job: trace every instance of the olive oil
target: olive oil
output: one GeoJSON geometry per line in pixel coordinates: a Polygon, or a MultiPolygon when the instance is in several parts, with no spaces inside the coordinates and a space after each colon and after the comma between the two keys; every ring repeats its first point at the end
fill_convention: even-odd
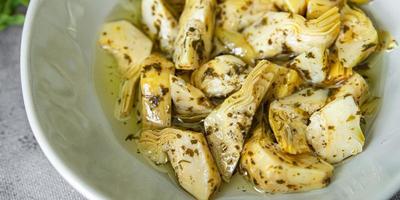
{"type": "MultiPolygon", "coordinates": [[[[131,118],[127,121],[121,122],[115,119],[114,114],[114,107],[118,97],[119,88],[121,83],[117,68],[117,64],[111,55],[107,53],[98,45],[96,49],[96,59],[94,69],[94,77],[97,95],[99,96],[103,109],[107,116],[113,128],[113,133],[115,137],[125,149],[138,159],[148,164],[171,178],[178,188],[179,187],[176,180],[175,175],[169,164],[162,166],[157,166],[142,156],[138,150],[135,141],[141,128],[138,105],[138,103],[135,103],[135,108],[131,118]]],[[[373,54],[369,59],[359,66],[354,70],[365,77],[369,85],[371,100],[377,101],[372,103],[378,108],[366,118],[363,127],[367,142],[369,139],[369,131],[378,112],[384,86],[386,73],[386,64],[384,55],[386,51],[397,47],[397,43],[393,39],[387,32],[381,32],[380,37],[381,42],[379,51],[373,54]]],[[[106,21],[112,21],[124,19],[129,21],[134,24],[137,28],[141,29],[140,21],[141,17],[141,0],[121,0],[113,10],[106,21]]],[[[222,184],[220,190],[216,195],[219,197],[223,196],[228,198],[233,196],[254,195],[262,195],[267,196],[272,194],[260,194],[241,174],[237,173],[232,178],[231,182],[222,184]]],[[[139,94],[138,88],[136,93],[139,94]]]]}

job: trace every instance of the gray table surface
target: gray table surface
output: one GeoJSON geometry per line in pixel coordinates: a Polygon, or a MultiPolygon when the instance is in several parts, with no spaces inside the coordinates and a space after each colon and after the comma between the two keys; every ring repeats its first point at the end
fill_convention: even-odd
{"type": "MultiPolygon", "coordinates": [[[[32,199],[45,200],[49,199],[68,200],[86,199],[73,189],[56,171],[51,165],[42,152],[31,131],[25,112],[22,96],[20,81],[20,76],[19,55],[21,31],[21,27],[12,27],[0,33],[0,200],[7,199],[32,199]]],[[[400,192],[391,199],[394,200],[400,200],[400,192]]]]}

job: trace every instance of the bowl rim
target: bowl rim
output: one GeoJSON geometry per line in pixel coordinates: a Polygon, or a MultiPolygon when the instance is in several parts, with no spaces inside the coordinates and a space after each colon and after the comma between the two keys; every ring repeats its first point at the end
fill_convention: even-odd
{"type": "Polygon", "coordinates": [[[30,52],[32,33],[32,26],[39,7],[42,0],[31,0],[27,12],[22,34],[20,54],[20,66],[21,84],[24,104],[28,120],[33,134],[47,159],[49,160],[51,164],[62,177],[74,188],[85,197],[89,199],[107,199],[104,195],[79,177],[75,172],[68,167],[63,160],[59,158],[55,150],[51,146],[49,140],[45,136],[43,129],[38,119],[32,96],[30,73],[30,66],[31,50],[30,52]]]}
{"type": "MultiPolygon", "coordinates": [[[[108,199],[106,195],[86,182],[72,170],[67,165],[63,160],[58,157],[57,153],[51,145],[45,135],[42,127],[39,121],[35,106],[33,101],[33,97],[31,87],[30,70],[31,50],[32,26],[39,8],[41,2],[45,0],[31,0],[27,12],[22,34],[20,54],[20,71],[22,92],[24,104],[28,120],[33,134],[47,159],[49,160],[51,164],[56,170],[67,182],[69,184],[81,194],[88,199],[108,199]]],[[[373,197],[377,198],[384,199],[389,199],[398,192],[400,184],[400,177],[397,179],[392,179],[387,185],[386,187],[373,197]]]]}

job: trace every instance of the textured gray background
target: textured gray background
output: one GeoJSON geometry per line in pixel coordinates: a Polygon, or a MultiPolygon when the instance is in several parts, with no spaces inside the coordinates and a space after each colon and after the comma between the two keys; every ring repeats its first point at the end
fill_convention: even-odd
{"type": "MultiPolygon", "coordinates": [[[[21,28],[17,27],[12,27],[0,33],[0,200],[29,199],[46,200],[50,199],[65,200],[78,200],[84,198],[69,185],[63,179],[50,164],[43,154],[32,133],[26,117],[22,96],[20,81],[19,52],[20,46],[21,28]]],[[[391,200],[400,200],[400,193],[399,193],[391,200]]]]}

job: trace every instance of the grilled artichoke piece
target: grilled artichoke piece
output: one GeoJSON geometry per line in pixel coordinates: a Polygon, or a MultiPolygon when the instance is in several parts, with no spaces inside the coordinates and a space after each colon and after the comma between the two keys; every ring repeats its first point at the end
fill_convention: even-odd
{"type": "Polygon", "coordinates": [[[354,73],[347,81],[343,83],[343,84],[340,88],[333,90],[333,95],[329,98],[332,100],[342,97],[350,95],[353,96],[354,99],[358,105],[360,105],[364,103],[368,98],[369,89],[368,84],[364,78],[359,74],[358,73],[354,73]]]}
{"type": "Polygon", "coordinates": [[[334,167],[328,163],[309,153],[294,155],[288,154],[284,152],[272,141],[261,127],[257,127],[251,138],[246,144],[242,153],[240,164],[241,170],[259,191],[274,193],[301,192],[326,187],[330,182],[330,177],[332,176],[334,167]]]}
{"type": "Polygon", "coordinates": [[[330,54],[329,59],[329,69],[328,74],[325,81],[324,82],[325,85],[337,85],[341,83],[349,78],[353,75],[353,70],[350,68],[345,68],[339,60],[337,56],[337,53],[334,52],[333,54],[330,54]]]}
{"type": "Polygon", "coordinates": [[[200,118],[204,118],[206,116],[211,112],[214,107],[212,103],[208,99],[201,90],[186,82],[181,78],[172,75],[170,79],[171,89],[171,95],[174,105],[176,113],[181,117],[185,118],[186,117],[200,116],[200,118]]]}
{"type": "Polygon", "coordinates": [[[166,53],[172,56],[174,49],[174,44],[176,37],[178,33],[178,22],[173,15],[168,9],[167,3],[163,0],[146,0],[142,2],[142,22],[144,23],[144,27],[148,34],[153,40],[158,42],[161,50],[166,53]]]}
{"type": "Polygon", "coordinates": [[[256,66],[246,79],[241,89],[227,98],[224,102],[205,119],[204,123],[207,139],[208,142],[214,157],[217,163],[218,168],[223,178],[228,183],[235,169],[240,157],[240,153],[243,147],[245,137],[251,125],[252,120],[255,113],[264,96],[274,81],[275,73],[269,68],[274,68],[278,66],[265,60],[263,60],[256,66]]]}
{"type": "Polygon", "coordinates": [[[152,41],[149,39],[133,25],[126,21],[122,20],[122,21],[111,22],[104,25],[102,29],[101,34],[99,41],[100,45],[107,51],[113,55],[118,63],[119,71],[123,78],[129,79],[140,71],[139,65],[151,54],[152,46],[152,41]]]}
{"type": "Polygon", "coordinates": [[[342,28],[339,35],[335,45],[338,51],[338,56],[339,60],[345,68],[352,68],[354,67],[367,58],[370,54],[376,50],[378,43],[378,34],[373,24],[366,14],[361,10],[355,7],[351,7],[347,5],[342,9],[342,28]]]}
{"type": "Polygon", "coordinates": [[[316,84],[321,84],[326,78],[327,73],[328,69],[328,58],[329,52],[327,49],[317,48],[319,47],[314,47],[296,57],[290,64],[291,67],[296,69],[302,73],[304,79],[311,83],[316,84]]]}
{"type": "Polygon", "coordinates": [[[307,14],[306,12],[307,19],[313,19],[317,18],[322,15],[330,9],[334,7],[338,7],[341,8],[346,1],[344,0],[308,0],[307,5],[307,14]]]}
{"type": "Polygon", "coordinates": [[[198,69],[193,72],[192,76],[192,80],[195,86],[205,92],[208,97],[225,97],[234,92],[240,89],[244,82],[246,77],[251,69],[248,65],[238,58],[234,56],[230,55],[223,55],[217,57],[203,65],[198,69]]]}
{"type": "Polygon", "coordinates": [[[282,150],[291,154],[298,154],[310,152],[307,142],[306,136],[308,119],[310,114],[311,114],[320,108],[324,106],[328,96],[328,90],[314,90],[309,88],[287,97],[280,100],[276,100],[270,104],[269,113],[269,121],[274,134],[282,150]]]}
{"type": "Polygon", "coordinates": [[[179,21],[179,31],[175,43],[175,50],[173,59],[177,69],[188,70],[193,70],[198,68],[203,62],[207,61],[212,49],[212,42],[214,29],[216,1],[214,0],[204,0],[200,1],[196,0],[187,0],[182,14],[179,21]]]}
{"type": "Polygon", "coordinates": [[[277,66],[273,68],[270,68],[272,73],[273,71],[276,75],[276,78],[274,82],[274,85],[273,90],[270,90],[270,94],[271,94],[273,99],[278,99],[283,98],[292,94],[303,82],[303,81],[299,74],[294,70],[289,68],[278,66],[277,66]]]}
{"type": "Polygon", "coordinates": [[[153,128],[163,128],[167,127],[171,125],[171,105],[170,82],[170,77],[174,72],[174,64],[158,54],[151,54],[142,64],[142,70],[140,83],[141,91],[141,103],[142,113],[141,111],[143,126],[144,129],[153,128]]]}
{"type": "Polygon", "coordinates": [[[231,54],[233,54],[239,57],[249,64],[253,64],[256,56],[256,54],[254,50],[250,44],[247,41],[243,35],[237,32],[226,30],[222,28],[217,27],[215,31],[215,35],[225,48],[227,48],[231,54]]]}
{"type": "Polygon", "coordinates": [[[314,113],[310,118],[310,123],[307,128],[307,141],[313,148],[318,155],[330,163],[337,163],[350,156],[355,155],[361,152],[364,144],[365,139],[362,131],[360,127],[360,112],[358,107],[352,96],[338,98],[324,106],[320,111],[314,113]]]}
{"type": "Polygon", "coordinates": [[[221,179],[212,156],[208,148],[206,140],[202,133],[187,131],[171,128],[166,128],[159,132],[153,131],[144,131],[139,141],[139,147],[144,150],[145,155],[155,160],[159,159],[163,161],[166,152],[169,160],[175,172],[179,183],[182,187],[196,198],[200,200],[208,200],[211,195],[217,191],[221,183],[221,179]]]}
{"type": "Polygon", "coordinates": [[[245,29],[243,33],[247,40],[253,47],[257,54],[257,58],[270,58],[283,53],[291,53],[300,54],[314,47],[327,48],[334,42],[340,30],[340,17],[337,7],[331,9],[318,18],[311,20],[307,20],[300,15],[283,12],[269,12],[252,25],[245,29]]]}
{"type": "Polygon", "coordinates": [[[218,27],[226,30],[235,32],[240,31],[247,27],[256,21],[261,17],[268,11],[275,11],[276,9],[272,2],[273,0],[226,0],[218,5],[217,25],[218,27]]]}

